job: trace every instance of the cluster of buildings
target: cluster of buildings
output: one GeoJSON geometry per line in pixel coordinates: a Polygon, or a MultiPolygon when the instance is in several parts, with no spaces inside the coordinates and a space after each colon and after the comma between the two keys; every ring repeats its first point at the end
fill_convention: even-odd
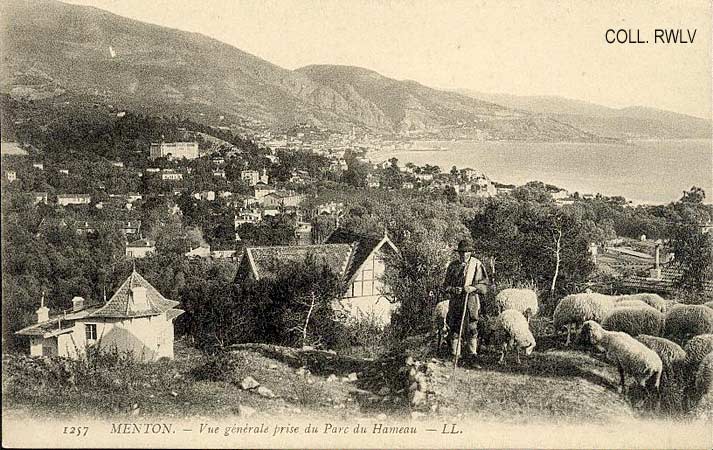
{"type": "MultiPolygon", "coordinates": [[[[177,301],[167,299],[134,269],[109,300],[90,302],[79,296],[72,299],[72,309],[51,315],[44,303],[44,294],[36,314],[36,322],[15,333],[28,338],[31,356],[57,356],[80,359],[91,346],[129,354],[139,361],[152,361],[164,358],[172,359],[174,355],[174,320],[184,312],[177,301]]],[[[236,277],[237,282],[275,278],[277,268],[286,263],[304,261],[309,254],[318,263],[332,268],[341,279],[344,291],[331,305],[340,320],[374,320],[383,325],[388,324],[396,304],[389,302],[389,293],[382,279],[389,257],[399,251],[386,234],[379,238],[354,235],[337,229],[325,243],[313,245],[247,247],[242,251],[236,277]]],[[[149,240],[140,240],[132,244],[142,252],[152,245],[149,240]]]]}

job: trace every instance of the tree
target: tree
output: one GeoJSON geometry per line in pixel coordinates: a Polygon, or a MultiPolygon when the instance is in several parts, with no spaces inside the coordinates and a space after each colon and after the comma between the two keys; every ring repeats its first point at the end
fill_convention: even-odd
{"type": "Polygon", "coordinates": [[[690,291],[698,292],[702,290],[704,282],[713,279],[713,233],[704,231],[696,224],[683,224],[674,225],[671,240],[671,247],[675,256],[675,262],[681,272],[681,276],[676,282],[677,287],[690,291]]]}
{"type": "Polygon", "coordinates": [[[367,186],[367,178],[370,172],[369,165],[354,158],[348,162],[348,167],[343,176],[343,181],[348,184],[355,187],[362,188],[367,186]]]}
{"type": "Polygon", "coordinates": [[[701,187],[694,186],[688,191],[684,191],[680,202],[685,203],[698,204],[702,204],[706,196],[705,192],[701,187]]]}

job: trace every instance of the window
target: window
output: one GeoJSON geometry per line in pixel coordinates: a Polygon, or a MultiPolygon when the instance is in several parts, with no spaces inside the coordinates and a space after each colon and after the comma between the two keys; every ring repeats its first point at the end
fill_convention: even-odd
{"type": "Polygon", "coordinates": [[[96,324],[87,324],[85,325],[85,329],[86,337],[87,341],[95,341],[97,338],[97,328],[96,324]]]}

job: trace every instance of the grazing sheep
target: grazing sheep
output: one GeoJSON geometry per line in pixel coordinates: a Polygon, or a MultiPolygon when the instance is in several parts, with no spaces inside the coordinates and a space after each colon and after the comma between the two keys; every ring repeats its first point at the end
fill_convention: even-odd
{"type": "Polygon", "coordinates": [[[623,300],[617,299],[611,308],[623,308],[627,307],[652,308],[648,304],[640,300],[632,299],[627,299],[623,300]]]}
{"type": "Polygon", "coordinates": [[[686,354],[685,350],[675,343],[667,339],[659,337],[642,334],[635,338],[654,351],[661,358],[663,370],[661,380],[661,404],[665,411],[671,413],[675,413],[679,411],[688,409],[686,392],[688,384],[684,376],[686,354]]]}
{"type": "Polygon", "coordinates": [[[511,309],[521,312],[528,320],[537,314],[539,309],[537,294],[531,289],[520,289],[510,288],[500,291],[495,298],[495,314],[499,314],[506,310],[511,309]]]}
{"type": "Polygon", "coordinates": [[[636,339],[658,354],[662,361],[664,374],[671,376],[685,363],[687,354],[684,349],[674,342],[664,338],[643,334],[639,334],[636,339]]]}
{"type": "Polygon", "coordinates": [[[521,348],[525,350],[526,355],[530,355],[536,345],[536,341],[529,328],[528,322],[523,314],[517,310],[507,309],[495,318],[490,327],[490,343],[501,346],[501,355],[499,360],[499,364],[503,364],[506,352],[514,348],[516,353],[516,363],[520,365],[519,351],[521,348]]]}
{"type": "Polygon", "coordinates": [[[565,325],[567,329],[567,336],[566,345],[570,345],[571,339],[572,326],[578,327],[588,320],[592,320],[597,322],[601,322],[615,303],[615,297],[596,293],[581,293],[566,296],[559,302],[555,309],[553,317],[553,323],[556,333],[565,325]]]}
{"type": "Polygon", "coordinates": [[[582,328],[582,334],[587,337],[590,343],[602,351],[606,351],[607,358],[618,366],[620,377],[620,385],[617,390],[619,393],[623,392],[625,385],[625,374],[631,374],[640,386],[645,388],[649,380],[654,380],[654,388],[658,391],[663,368],[662,360],[655,352],[642,343],[623,332],[607,331],[595,321],[591,320],[585,322],[582,328]]]}
{"type": "Polygon", "coordinates": [[[693,374],[703,360],[709,353],[713,352],[713,334],[702,334],[692,338],[692,339],[688,341],[685,347],[686,355],[686,365],[693,374]]]}
{"type": "Polygon", "coordinates": [[[694,414],[698,416],[702,416],[710,418],[713,417],[713,351],[703,359],[697,371],[695,379],[694,402],[697,402],[697,406],[695,407],[694,414]]]}
{"type": "Polygon", "coordinates": [[[637,294],[626,295],[619,297],[618,302],[621,302],[631,300],[639,300],[656,309],[660,312],[665,313],[667,309],[667,301],[657,294],[649,293],[639,293],[637,294]]]}
{"type": "Polygon", "coordinates": [[[437,340],[437,349],[439,351],[449,331],[449,328],[447,322],[447,317],[449,309],[449,301],[445,300],[438,303],[434,309],[432,316],[432,324],[436,332],[437,340]]]}
{"type": "Polygon", "coordinates": [[[697,335],[713,333],[713,309],[707,307],[702,305],[680,305],[669,310],[665,317],[664,336],[672,340],[682,343],[697,335]]]}
{"type": "Polygon", "coordinates": [[[643,334],[659,336],[664,322],[664,315],[654,308],[642,303],[644,306],[634,307],[615,307],[610,311],[601,323],[606,330],[613,331],[622,331],[634,337],[643,334]]]}

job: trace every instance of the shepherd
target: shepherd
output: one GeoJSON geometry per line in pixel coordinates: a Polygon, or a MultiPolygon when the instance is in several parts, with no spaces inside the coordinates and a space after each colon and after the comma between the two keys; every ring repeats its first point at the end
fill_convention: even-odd
{"type": "Polygon", "coordinates": [[[447,319],[450,332],[449,338],[451,353],[454,358],[456,366],[461,353],[462,340],[466,339],[469,358],[475,358],[477,354],[478,331],[477,327],[480,309],[480,302],[479,295],[487,295],[489,282],[487,272],[483,263],[472,255],[474,248],[471,240],[467,238],[459,241],[457,249],[458,258],[451,262],[447,268],[444,283],[444,290],[449,300],[449,308],[447,319]]]}

